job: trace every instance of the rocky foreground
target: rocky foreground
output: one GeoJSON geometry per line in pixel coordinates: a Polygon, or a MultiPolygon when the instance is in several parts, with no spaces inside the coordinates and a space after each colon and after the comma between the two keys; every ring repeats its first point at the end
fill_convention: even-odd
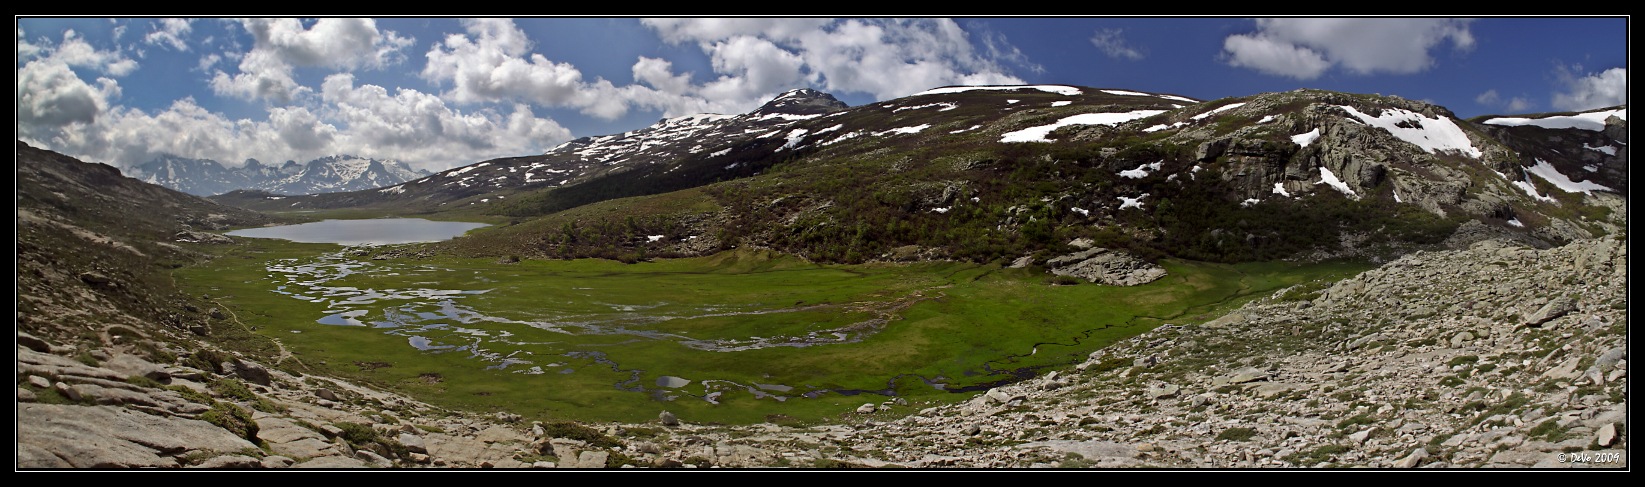
{"type": "Polygon", "coordinates": [[[866,404],[848,420],[828,426],[708,426],[665,413],[650,424],[526,423],[510,415],[478,416],[446,411],[409,399],[317,376],[298,377],[231,355],[199,350],[143,354],[142,337],[107,336],[99,349],[78,349],[20,334],[17,349],[17,469],[239,468],[760,468],[899,467],[924,469],[993,468],[1606,468],[1627,468],[1627,242],[1605,237],[1542,251],[1504,240],[1483,240],[1452,251],[1416,252],[1339,283],[1295,285],[1204,325],[1167,325],[1094,353],[1084,363],[981,394],[964,403],[935,406],[893,401],[866,404]],[[179,358],[156,364],[155,356],[179,358]]]}

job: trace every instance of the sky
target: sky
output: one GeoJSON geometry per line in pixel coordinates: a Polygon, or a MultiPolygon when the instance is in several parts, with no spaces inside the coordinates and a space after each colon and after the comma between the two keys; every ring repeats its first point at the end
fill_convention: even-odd
{"type": "Polygon", "coordinates": [[[661,119],[701,113],[741,114],[790,89],[813,88],[856,106],[950,85],[1060,84],[1173,94],[1203,100],[1306,88],[1400,96],[1440,104],[1461,117],[1583,110],[1627,103],[1628,17],[1353,17],[1331,18],[1140,17],[790,18],[496,18],[420,17],[250,18],[17,17],[17,139],[85,160],[127,168],[166,154],[238,165],[251,158],[274,164],[342,154],[403,161],[415,168],[437,171],[499,158],[541,153],[569,139],[638,130],[661,119]]]}

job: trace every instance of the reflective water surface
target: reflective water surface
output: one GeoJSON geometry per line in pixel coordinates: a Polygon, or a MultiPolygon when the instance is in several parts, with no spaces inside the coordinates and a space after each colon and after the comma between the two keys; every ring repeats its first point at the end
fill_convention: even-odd
{"type": "Polygon", "coordinates": [[[329,220],[300,224],[237,230],[226,233],[231,236],[281,239],[305,243],[333,243],[345,245],[383,245],[443,241],[463,234],[468,231],[489,225],[483,223],[440,221],[434,221],[416,218],[387,218],[389,219],[329,220]]]}

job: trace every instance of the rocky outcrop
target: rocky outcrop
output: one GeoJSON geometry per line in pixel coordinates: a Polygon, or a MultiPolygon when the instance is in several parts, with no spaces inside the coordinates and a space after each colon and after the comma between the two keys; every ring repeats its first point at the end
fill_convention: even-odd
{"type": "MultiPolygon", "coordinates": [[[[1208,109],[1186,109],[1169,117],[1170,124],[1158,126],[1176,131],[1165,139],[1172,145],[1194,147],[1194,163],[1215,171],[1236,190],[1235,201],[1299,196],[1320,191],[1339,192],[1352,199],[1379,198],[1414,205],[1441,217],[1461,216],[1506,221],[1521,213],[1538,215],[1515,222],[1538,221],[1527,230],[1542,239],[1562,242],[1602,235],[1605,223],[1575,220],[1551,208],[1563,205],[1545,194],[1530,194],[1526,188],[1535,182],[1525,168],[1545,162],[1580,181],[1590,176],[1616,190],[1626,185],[1626,121],[1613,117],[1605,131],[1574,129],[1550,130],[1532,126],[1496,126],[1459,120],[1443,107],[1397,97],[1376,97],[1310,90],[1296,90],[1204,104],[1208,109]],[[1397,127],[1385,126],[1397,118],[1397,127]]],[[[1606,198],[1589,194],[1578,199],[1606,198]]]]}
{"type": "Polygon", "coordinates": [[[810,89],[796,89],[780,94],[750,114],[760,116],[788,114],[793,115],[816,115],[834,112],[850,108],[847,104],[838,100],[829,94],[810,89]]]}
{"type": "Polygon", "coordinates": [[[227,371],[200,370],[184,365],[158,365],[138,356],[83,352],[69,347],[45,347],[49,352],[18,346],[18,469],[230,468],[367,468],[400,467],[509,468],[526,466],[515,458],[527,449],[528,438],[513,427],[439,409],[401,397],[331,379],[300,379],[241,358],[225,362],[227,371]],[[237,421],[251,421],[255,444],[243,436],[237,421]],[[109,357],[92,364],[57,354],[109,357]],[[374,433],[377,439],[362,440],[361,426],[374,433]],[[239,387],[218,387],[229,382],[239,387]],[[266,384],[245,377],[264,379],[266,384]]]}
{"type": "Polygon", "coordinates": [[[1094,248],[1054,258],[1047,261],[1050,272],[1056,275],[1071,276],[1102,284],[1121,286],[1131,286],[1149,283],[1164,276],[1166,272],[1163,268],[1121,251],[1101,248],[1094,248]]]}
{"type": "Polygon", "coordinates": [[[183,458],[192,454],[211,453],[231,453],[256,449],[256,445],[208,422],[176,416],[146,414],[129,408],[30,403],[18,404],[18,468],[143,468],[184,466],[183,458]]]}
{"type": "Polygon", "coordinates": [[[1072,375],[1013,384],[988,395],[1022,395],[1017,408],[992,400],[936,408],[877,427],[883,440],[855,437],[872,445],[863,450],[896,452],[881,460],[907,466],[1064,467],[1130,466],[1252,468],[1343,466],[1406,468],[1534,467],[1539,468],[1626,467],[1625,437],[1612,437],[1625,420],[1626,250],[1621,240],[1607,239],[1540,250],[1490,240],[1461,251],[1414,254],[1334,285],[1311,301],[1285,301],[1283,291],[1206,326],[1165,326],[1096,353],[1072,375]],[[992,437],[997,446],[974,448],[917,433],[974,427],[992,437]],[[1574,462],[1576,452],[1589,453],[1587,460],[1620,450],[1620,462],[1574,462]],[[1543,321],[1549,306],[1569,311],[1543,321]],[[1130,367],[1099,366],[1120,358],[1130,367]],[[1535,327],[1518,327],[1523,321],[1542,321],[1535,327]],[[1561,365],[1591,363],[1589,369],[1561,365]],[[916,447],[925,442],[949,447],[916,447]]]}

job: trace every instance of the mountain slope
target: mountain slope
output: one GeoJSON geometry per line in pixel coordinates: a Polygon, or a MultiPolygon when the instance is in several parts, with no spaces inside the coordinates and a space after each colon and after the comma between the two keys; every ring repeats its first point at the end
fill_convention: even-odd
{"type": "Polygon", "coordinates": [[[1554,113],[1516,116],[1480,116],[1469,120],[1522,154],[1521,166],[1539,178],[1558,187],[1588,193],[1595,190],[1627,194],[1628,130],[1625,105],[1581,112],[1554,113]]]}
{"type": "MultiPolygon", "coordinates": [[[[739,245],[771,247],[827,262],[946,257],[977,261],[1044,259],[1073,250],[1066,244],[1080,239],[1153,258],[1165,255],[1219,261],[1353,255],[1387,258],[1420,246],[1437,245],[1468,219],[1485,223],[1471,232],[1518,236],[1541,246],[1616,232],[1625,221],[1625,198],[1611,190],[1579,191],[1517,176],[1534,170],[1534,162],[1475,123],[1457,119],[1442,107],[1400,98],[1306,90],[1200,102],[1170,95],[1062,86],[950,87],[798,121],[707,158],[684,158],[591,178],[578,184],[500,199],[468,200],[516,217],[549,216],[450,245],[468,253],[560,257],[694,254],[739,245]],[[613,199],[687,188],[676,195],[613,199]],[[638,232],[665,238],[637,240],[638,232]]],[[[1557,167],[1570,167],[1570,157],[1550,151],[1557,167]]]]}
{"type": "Polygon", "coordinates": [[[175,294],[168,270],[200,259],[202,255],[178,244],[184,242],[221,241],[222,236],[198,231],[268,223],[276,220],[257,213],[216,203],[126,177],[111,166],[83,162],[17,142],[17,282],[19,331],[67,339],[83,332],[117,324],[131,326],[163,323],[172,331],[197,329],[209,318],[191,298],[175,294]]]}

